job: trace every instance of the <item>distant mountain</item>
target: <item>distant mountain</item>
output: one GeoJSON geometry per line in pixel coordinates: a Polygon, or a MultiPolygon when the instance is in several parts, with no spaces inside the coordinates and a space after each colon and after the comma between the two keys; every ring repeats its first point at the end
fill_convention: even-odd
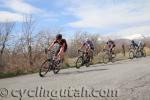
{"type": "Polygon", "coordinates": [[[114,41],[116,45],[117,50],[118,49],[122,48],[122,45],[124,45],[127,50],[130,44],[130,41],[132,40],[126,39],[117,39],[115,40],[114,41]]]}
{"type": "Polygon", "coordinates": [[[105,42],[109,40],[107,39],[111,39],[114,40],[115,44],[116,44],[116,48],[122,48],[123,43],[124,44],[127,50],[128,48],[131,43],[130,44],[131,40],[135,40],[135,42],[139,42],[137,41],[142,40],[149,48],[150,46],[150,36],[146,35],[148,36],[145,36],[141,34],[135,34],[133,35],[124,37],[120,37],[116,36],[116,38],[114,34],[113,37],[111,34],[111,37],[107,35],[108,36],[103,36],[99,37],[99,41],[101,42],[105,42]]]}
{"type": "Polygon", "coordinates": [[[141,34],[133,34],[125,37],[124,38],[132,40],[135,39],[143,39],[145,36],[141,34]]]}
{"type": "MultiPolygon", "coordinates": [[[[130,44],[131,40],[129,39],[116,39],[114,40],[116,45],[118,46],[116,47],[120,47],[118,48],[122,47],[123,43],[127,48],[130,44]]],[[[137,42],[140,40],[144,42],[149,48],[150,46],[150,37],[144,37],[140,38],[138,38],[134,39],[136,38],[132,39],[135,40],[137,42]]]]}
{"type": "Polygon", "coordinates": [[[108,35],[99,37],[99,40],[102,41],[107,41],[108,39],[117,40],[127,41],[128,40],[140,40],[148,38],[150,38],[150,33],[149,35],[137,34],[126,35],[124,34],[125,35],[117,34],[110,34],[112,35],[108,35]]]}

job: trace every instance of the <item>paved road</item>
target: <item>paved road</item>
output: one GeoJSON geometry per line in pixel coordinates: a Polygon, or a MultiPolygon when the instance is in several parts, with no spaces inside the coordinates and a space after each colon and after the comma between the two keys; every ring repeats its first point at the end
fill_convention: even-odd
{"type": "Polygon", "coordinates": [[[0,100],[150,100],[150,57],[145,58],[116,62],[113,64],[111,63],[106,65],[102,64],[95,65],[88,68],[84,67],[77,69],[73,68],[61,70],[60,74],[54,75],[53,73],[49,73],[46,77],[42,78],[39,77],[38,74],[27,75],[13,78],[1,79],[0,82],[0,100]],[[1,97],[4,96],[3,98],[1,97]]]}

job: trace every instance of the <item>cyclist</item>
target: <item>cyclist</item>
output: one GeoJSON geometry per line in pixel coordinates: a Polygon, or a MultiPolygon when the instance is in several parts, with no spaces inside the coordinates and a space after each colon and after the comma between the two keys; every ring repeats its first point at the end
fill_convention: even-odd
{"type": "Polygon", "coordinates": [[[145,45],[142,41],[139,41],[138,46],[139,48],[143,49],[145,45]]]}
{"type": "Polygon", "coordinates": [[[91,56],[91,61],[93,59],[94,45],[92,41],[88,38],[86,38],[86,39],[82,44],[82,45],[79,50],[83,49],[84,47],[85,49],[85,51],[90,58],[91,56]]]}
{"type": "Polygon", "coordinates": [[[137,44],[133,39],[131,42],[130,48],[132,46],[134,50],[135,48],[135,50],[139,48],[138,42],[137,44]]]}
{"type": "Polygon", "coordinates": [[[145,45],[146,44],[141,41],[139,41],[138,45],[138,49],[141,51],[142,55],[143,56],[144,56],[144,52],[143,52],[145,45]]]}
{"type": "Polygon", "coordinates": [[[107,41],[105,46],[104,47],[105,50],[107,45],[107,48],[108,46],[109,52],[113,54],[116,46],[114,41],[110,39],[107,40],[109,41],[107,41]]]}
{"type": "Polygon", "coordinates": [[[55,44],[59,44],[59,47],[55,54],[55,59],[62,60],[63,60],[64,56],[64,54],[67,50],[67,46],[68,48],[66,40],[62,38],[62,34],[57,34],[55,39],[50,45],[48,48],[49,51],[52,49],[55,44]]]}

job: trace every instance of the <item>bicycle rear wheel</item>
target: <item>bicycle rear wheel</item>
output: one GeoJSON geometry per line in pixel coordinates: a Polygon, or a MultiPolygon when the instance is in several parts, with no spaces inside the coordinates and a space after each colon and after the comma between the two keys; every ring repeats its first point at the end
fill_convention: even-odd
{"type": "Polygon", "coordinates": [[[76,62],[76,68],[79,69],[83,64],[83,57],[79,57],[76,62]]]}
{"type": "Polygon", "coordinates": [[[50,70],[50,61],[48,59],[44,61],[41,66],[39,70],[39,73],[40,77],[44,77],[50,70]]]}
{"type": "Polygon", "coordinates": [[[110,61],[110,59],[109,54],[106,53],[103,57],[103,63],[106,64],[110,61]]]}
{"type": "Polygon", "coordinates": [[[133,51],[129,51],[129,59],[133,59],[134,57],[134,52],[133,51]]]}
{"type": "Polygon", "coordinates": [[[54,66],[53,70],[54,74],[58,74],[58,73],[60,70],[63,64],[63,59],[62,61],[60,60],[55,62],[54,62],[53,66],[54,66]]]}
{"type": "Polygon", "coordinates": [[[138,58],[142,57],[142,52],[141,51],[137,51],[136,54],[137,59],[138,58]]]}
{"type": "Polygon", "coordinates": [[[144,49],[142,52],[142,56],[145,57],[146,57],[146,51],[144,49]]]}

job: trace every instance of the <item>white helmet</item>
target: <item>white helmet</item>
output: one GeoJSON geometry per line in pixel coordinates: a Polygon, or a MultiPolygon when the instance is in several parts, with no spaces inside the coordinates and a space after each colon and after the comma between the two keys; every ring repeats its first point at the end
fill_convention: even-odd
{"type": "Polygon", "coordinates": [[[139,45],[142,45],[142,41],[139,41],[139,45]]]}
{"type": "Polygon", "coordinates": [[[87,38],[86,39],[85,41],[89,41],[91,39],[87,38]]]}

